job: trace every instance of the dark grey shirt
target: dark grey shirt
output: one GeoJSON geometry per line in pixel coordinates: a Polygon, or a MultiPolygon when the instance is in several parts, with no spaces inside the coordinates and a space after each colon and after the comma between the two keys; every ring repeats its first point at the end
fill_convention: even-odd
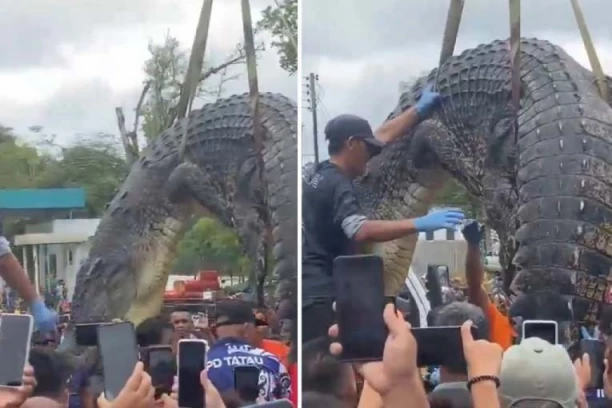
{"type": "Polygon", "coordinates": [[[458,408],[472,408],[473,404],[470,393],[467,388],[466,382],[450,382],[437,385],[431,393],[432,397],[438,398],[443,400],[447,400],[452,403],[452,406],[458,408]]]}

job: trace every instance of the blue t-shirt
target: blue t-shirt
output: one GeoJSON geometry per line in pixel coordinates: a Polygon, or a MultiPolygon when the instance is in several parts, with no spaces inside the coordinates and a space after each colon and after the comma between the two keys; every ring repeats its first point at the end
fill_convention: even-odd
{"type": "Polygon", "coordinates": [[[209,379],[221,394],[235,389],[233,368],[243,366],[256,366],[260,369],[259,384],[259,397],[267,402],[290,397],[291,381],[286,368],[276,356],[262,349],[254,347],[240,339],[226,338],[217,341],[210,348],[207,354],[207,371],[209,379]]]}

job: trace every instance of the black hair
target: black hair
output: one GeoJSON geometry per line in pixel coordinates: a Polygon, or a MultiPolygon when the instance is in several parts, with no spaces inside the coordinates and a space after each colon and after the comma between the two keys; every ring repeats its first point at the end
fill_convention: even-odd
{"type": "MultiPolygon", "coordinates": [[[[489,339],[489,323],[481,308],[469,303],[456,301],[432,310],[430,316],[428,316],[428,323],[432,322],[432,326],[460,326],[470,319],[475,327],[475,340],[489,339]]],[[[454,374],[467,374],[467,365],[463,362],[459,362],[445,367],[448,371],[454,374]]]]}
{"type": "Polygon", "coordinates": [[[147,347],[162,344],[163,333],[164,329],[170,329],[173,327],[167,321],[159,317],[153,317],[145,320],[137,327],[136,332],[137,342],[140,347],[147,347]]]}
{"type": "Polygon", "coordinates": [[[342,393],[343,384],[345,369],[344,363],[337,357],[331,354],[330,349],[331,340],[327,336],[323,336],[311,340],[303,344],[301,349],[302,357],[302,388],[304,392],[311,391],[340,397],[342,393]]]}
{"type": "Polygon", "coordinates": [[[29,359],[29,363],[34,370],[36,380],[37,384],[32,393],[32,397],[44,397],[56,399],[68,388],[68,383],[74,370],[74,368],[66,356],[52,349],[38,347],[34,347],[30,350],[29,359]]]}
{"type": "Polygon", "coordinates": [[[337,155],[342,152],[345,146],[346,139],[338,140],[331,140],[327,139],[328,141],[328,152],[329,156],[332,156],[337,155]]]}
{"type": "Polygon", "coordinates": [[[335,396],[317,392],[304,392],[302,395],[302,408],[319,408],[323,407],[328,408],[343,408],[344,406],[342,400],[335,396]]]}

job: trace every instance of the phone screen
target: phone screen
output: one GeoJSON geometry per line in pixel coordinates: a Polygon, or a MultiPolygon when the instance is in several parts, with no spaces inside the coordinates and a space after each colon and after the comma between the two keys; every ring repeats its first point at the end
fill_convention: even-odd
{"type": "Polygon", "coordinates": [[[75,325],[75,337],[77,345],[89,347],[98,345],[97,340],[98,333],[97,328],[102,324],[98,323],[79,324],[75,325]]]}
{"type": "MultiPolygon", "coordinates": [[[[417,363],[418,367],[451,365],[465,363],[463,355],[463,347],[460,326],[444,326],[437,327],[412,328],[412,333],[417,343],[417,363]]],[[[472,326],[472,335],[476,337],[476,327],[472,326]]]]}
{"type": "Polygon", "coordinates": [[[5,386],[18,386],[22,385],[23,370],[28,360],[33,326],[33,321],[31,315],[17,315],[3,314],[0,318],[0,362],[0,385],[5,386]]]}
{"type": "Polygon", "coordinates": [[[523,338],[527,338],[536,337],[546,341],[552,344],[557,344],[557,329],[558,331],[556,322],[552,321],[523,321],[523,338]]]}
{"type": "Polygon", "coordinates": [[[247,402],[255,402],[259,394],[259,383],[260,369],[255,366],[239,366],[234,368],[234,387],[240,397],[247,402]]]}
{"type": "Polygon", "coordinates": [[[156,396],[159,397],[165,393],[170,395],[174,379],[175,371],[175,358],[170,346],[166,347],[159,347],[149,348],[147,355],[147,371],[151,377],[152,383],[156,391],[156,396]]]}
{"type": "Polygon", "coordinates": [[[106,399],[111,400],[115,399],[125,385],[132,373],[139,358],[135,332],[133,324],[129,322],[120,322],[122,323],[106,324],[99,325],[97,329],[98,345],[103,367],[105,394],[106,399]]]}
{"type": "Polygon", "coordinates": [[[207,346],[206,342],[199,340],[181,340],[178,344],[178,400],[180,408],[199,408],[204,407],[205,402],[204,397],[204,391],[200,381],[200,374],[205,368],[207,346]]]}
{"type": "Polygon", "coordinates": [[[580,357],[584,354],[588,354],[591,367],[591,379],[587,387],[589,389],[594,389],[598,390],[604,388],[603,380],[603,376],[605,368],[604,363],[606,346],[604,342],[600,340],[588,339],[583,339],[579,341],[580,357]]]}
{"type": "Polygon", "coordinates": [[[383,267],[383,261],[381,257],[373,255],[359,255],[357,256],[343,256],[335,258],[333,273],[336,298],[336,312],[339,331],[340,341],[343,346],[342,359],[346,361],[367,361],[378,360],[382,357],[384,346],[388,333],[383,317],[383,312],[385,305],[383,267]]]}

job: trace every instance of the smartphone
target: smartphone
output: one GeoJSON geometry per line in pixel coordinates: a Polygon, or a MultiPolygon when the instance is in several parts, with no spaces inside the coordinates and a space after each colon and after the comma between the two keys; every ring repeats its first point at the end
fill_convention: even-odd
{"type": "Polygon", "coordinates": [[[239,366],[234,368],[233,372],[234,374],[234,387],[241,399],[247,402],[255,402],[259,395],[259,383],[260,369],[256,366],[239,366]]]}
{"type": "Polygon", "coordinates": [[[205,368],[208,345],[205,340],[197,339],[181,339],[178,343],[177,369],[178,385],[178,405],[182,408],[200,408],[205,407],[204,390],[200,381],[200,374],[205,368]]]}
{"type": "Polygon", "coordinates": [[[121,323],[101,324],[97,326],[97,342],[101,358],[104,376],[104,391],[106,399],[110,401],[114,400],[118,395],[125,385],[127,381],[132,374],[139,359],[139,355],[134,326],[131,322],[119,322],[121,323]]]}
{"type": "Polygon", "coordinates": [[[387,301],[384,295],[383,259],[379,256],[373,255],[359,255],[355,256],[341,256],[334,259],[333,275],[336,298],[336,315],[339,331],[339,339],[343,347],[341,358],[345,361],[355,362],[360,361],[376,361],[382,358],[385,343],[388,333],[383,317],[384,308],[387,301]]]}
{"type": "Polygon", "coordinates": [[[294,408],[294,407],[290,401],[291,400],[284,399],[280,399],[282,400],[277,400],[269,402],[262,403],[245,406],[244,408],[266,407],[271,408],[294,408]]]}
{"type": "Polygon", "coordinates": [[[545,340],[552,344],[558,344],[558,326],[557,322],[550,320],[525,320],[522,324],[522,339],[533,337],[537,337],[541,339],[545,340]]]}
{"type": "Polygon", "coordinates": [[[604,361],[605,357],[606,345],[604,341],[593,339],[582,339],[579,343],[579,348],[580,352],[577,358],[581,358],[585,353],[588,354],[591,366],[591,379],[586,389],[595,389],[599,390],[604,388],[603,380],[603,376],[605,368],[604,361]]]}
{"type": "MultiPolygon", "coordinates": [[[[465,364],[465,360],[463,354],[463,347],[461,333],[461,326],[440,326],[434,327],[412,328],[411,331],[417,343],[417,367],[438,366],[444,366],[458,364],[465,364]]],[[[476,337],[476,327],[471,326],[472,336],[476,337]]]]}
{"type": "Polygon", "coordinates": [[[152,384],[155,389],[156,398],[158,398],[165,393],[170,395],[174,379],[175,371],[175,364],[176,360],[171,347],[166,345],[150,346],[143,352],[143,364],[145,365],[145,369],[151,377],[152,384]]]}
{"type": "Polygon", "coordinates": [[[33,319],[31,315],[2,314],[0,318],[0,363],[0,387],[18,387],[22,385],[23,372],[29,358],[29,353],[33,330],[33,319]]]}
{"type": "Polygon", "coordinates": [[[98,332],[97,330],[101,323],[89,323],[85,324],[76,324],[74,329],[75,331],[75,337],[77,345],[87,347],[92,347],[98,345],[98,332]]]}

